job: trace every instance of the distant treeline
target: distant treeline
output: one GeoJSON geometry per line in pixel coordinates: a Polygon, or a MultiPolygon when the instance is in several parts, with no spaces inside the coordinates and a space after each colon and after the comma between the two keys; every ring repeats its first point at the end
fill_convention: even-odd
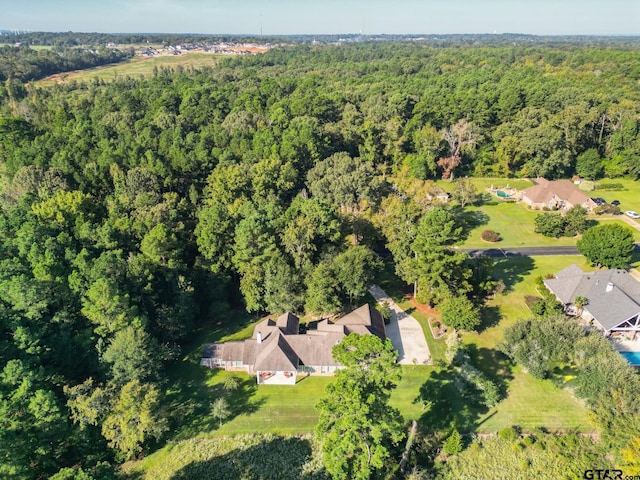
{"type": "Polygon", "coordinates": [[[72,46],[103,45],[110,42],[127,45],[145,43],[176,44],[202,42],[239,42],[262,43],[303,43],[368,42],[398,42],[407,41],[427,44],[431,46],[448,46],[471,45],[496,46],[572,45],[608,47],[640,49],[640,36],[551,35],[545,36],[512,33],[496,34],[460,34],[438,35],[433,34],[387,35],[338,34],[334,35],[281,35],[277,36],[249,35],[229,35],[142,33],[95,33],[73,32],[45,32],[13,33],[0,31],[0,41],[7,43],[20,43],[32,45],[57,46],[72,46]]]}
{"type": "Polygon", "coordinates": [[[29,33],[6,33],[0,36],[0,43],[18,43],[31,45],[54,46],[84,46],[91,45],[95,46],[113,43],[120,45],[126,45],[146,43],[174,45],[178,44],[202,42],[257,42],[261,43],[291,41],[284,37],[270,37],[239,35],[166,34],[125,33],[121,34],[100,33],[61,32],[33,32],[29,33]]]}
{"type": "Polygon", "coordinates": [[[0,51],[0,80],[13,79],[23,81],[36,80],[53,74],[119,62],[132,56],[132,52],[127,52],[115,49],[100,49],[96,51],[74,48],[63,48],[52,50],[35,50],[25,46],[14,47],[10,46],[1,46],[0,51]]]}

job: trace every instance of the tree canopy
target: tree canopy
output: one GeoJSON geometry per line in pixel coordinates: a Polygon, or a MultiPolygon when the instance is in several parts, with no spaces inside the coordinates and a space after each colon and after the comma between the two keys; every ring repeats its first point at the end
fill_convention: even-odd
{"type": "Polygon", "coordinates": [[[632,258],[634,247],[634,240],[632,231],[627,227],[617,224],[605,224],[593,227],[587,230],[582,237],[577,243],[577,247],[580,253],[584,255],[593,265],[602,266],[609,268],[627,268],[632,258]]]}
{"type": "Polygon", "coordinates": [[[315,431],[322,444],[323,456],[325,466],[334,479],[369,479],[373,475],[384,471],[393,449],[404,436],[402,416],[396,409],[388,405],[390,394],[400,380],[400,366],[396,363],[396,353],[389,339],[384,342],[374,335],[350,334],[332,349],[333,357],[346,368],[337,371],[335,381],[327,386],[325,395],[316,406],[321,415],[315,431]]]}

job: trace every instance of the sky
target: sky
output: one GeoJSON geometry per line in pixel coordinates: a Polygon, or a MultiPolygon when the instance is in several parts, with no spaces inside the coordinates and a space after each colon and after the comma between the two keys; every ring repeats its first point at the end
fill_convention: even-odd
{"type": "Polygon", "coordinates": [[[273,35],[298,34],[345,34],[349,33],[388,34],[509,33],[552,35],[592,34],[597,35],[640,35],[640,0],[0,0],[0,29],[16,29],[38,31],[193,33],[216,34],[258,34],[273,35]]]}

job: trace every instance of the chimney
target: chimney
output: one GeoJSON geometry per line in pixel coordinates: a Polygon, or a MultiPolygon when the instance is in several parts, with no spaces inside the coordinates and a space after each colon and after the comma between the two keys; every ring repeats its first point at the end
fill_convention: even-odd
{"type": "Polygon", "coordinates": [[[614,284],[612,282],[608,282],[605,290],[607,293],[612,291],[614,287],[614,284]]]}
{"type": "Polygon", "coordinates": [[[260,331],[258,331],[257,334],[257,344],[261,344],[262,342],[262,335],[260,331]]]}

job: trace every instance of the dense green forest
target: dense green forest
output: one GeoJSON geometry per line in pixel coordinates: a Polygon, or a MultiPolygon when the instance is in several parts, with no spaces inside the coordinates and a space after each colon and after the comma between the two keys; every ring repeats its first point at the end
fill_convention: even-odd
{"type": "Polygon", "coordinates": [[[119,62],[132,56],[132,52],[124,52],[119,50],[102,48],[98,50],[93,50],[74,48],[60,48],[56,50],[35,50],[25,46],[0,46],[0,81],[5,82],[5,90],[10,93],[21,88],[19,83],[43,78],[49,75],[119,62]]]}
{"type": "MultiPolygon", "coordinates": [[[[164,441],[174,419],[164,406],[165,366],[176,360],[198,325],[225,320],[232,310],[331,314],[359,302],[382,262],[374,252],[391,251],[398,275],[408,283],[419,282],[421,299],[437,304],[453,297],[464,297],[477,306],[492,287],[490,265],[446,248],[460,237],[459,217],[449,208],[433,208],[430,179],[482,176],[565,178],[577,172],[587,178],[640,176],[640,51],[584,47],[435,47],[387,43],[274,49],[263,55],[225,60],[212,69],[195,72],[160,71],[150,80],[123,78],[113,82],[71,83],[44,88],[6,80],[0,87],[0,366],[0,475],[9,478],[45,478],[66,467],[80,466],[98,479],[115,475],[110,465],[139,456],[148,448],[164,441]]],[[[26,56],[20,58],[36,69],[39,59],[26,56]]]]}

